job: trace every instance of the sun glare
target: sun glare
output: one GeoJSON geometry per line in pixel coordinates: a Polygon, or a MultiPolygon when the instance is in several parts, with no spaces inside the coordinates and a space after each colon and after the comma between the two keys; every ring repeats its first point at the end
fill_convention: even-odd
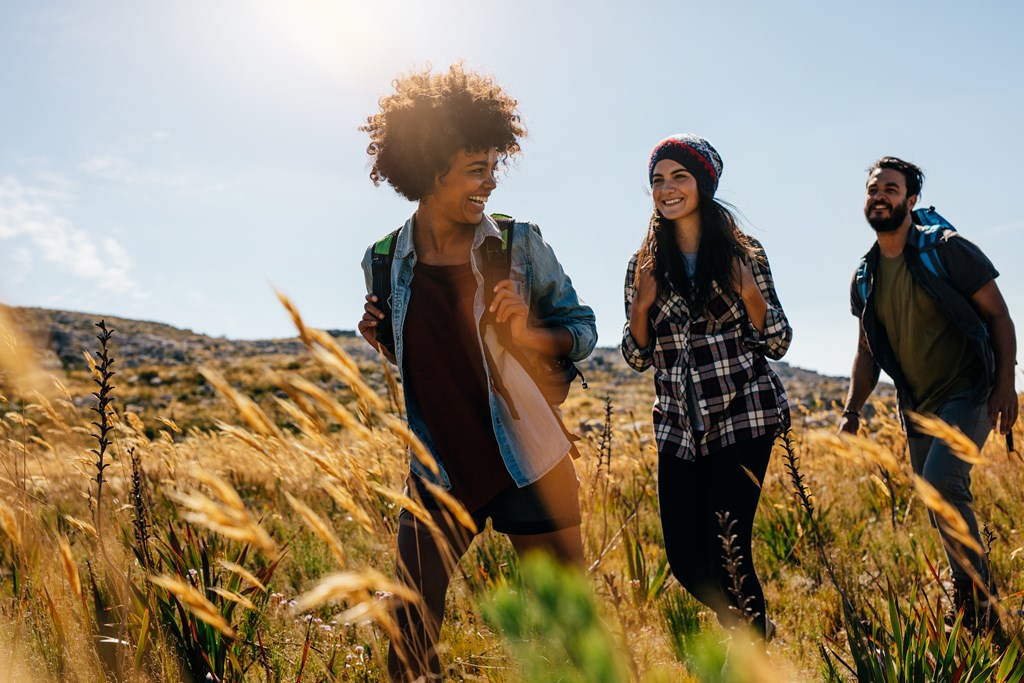
{"type": "Polygon", "coordinates": [[[380,21],[371,3],[365,2],[318,0],[299,0],[286,3],[275,2],[264,5],[263,9],[291,46],[318,68],[335,79],[348,83],[380,81],[380,76],[372,69],[373,60],[367,57],[380,50],[381,45],[386,44],[380,21]]]}

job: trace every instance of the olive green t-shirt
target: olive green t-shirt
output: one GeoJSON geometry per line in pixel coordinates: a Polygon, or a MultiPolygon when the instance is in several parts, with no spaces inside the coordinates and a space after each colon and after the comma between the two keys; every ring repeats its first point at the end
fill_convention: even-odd
{"type": "Polygon", "coordinates": [[[904,254],[891,258],[880,255],[874,293],[875,309],[878,320],[885,329],[901,370],[910,388],[917,411],[933,413],[954,394],[971,386],[976,377],[984,372],[982,361],[971,348],[967,338],[913,279],[907,268],[904,254]]]}

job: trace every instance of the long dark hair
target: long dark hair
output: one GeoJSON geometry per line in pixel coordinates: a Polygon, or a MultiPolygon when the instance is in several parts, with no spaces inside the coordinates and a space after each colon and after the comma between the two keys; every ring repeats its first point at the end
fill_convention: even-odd
{"type": "Polygon", "coordinates": [[[733,262],[737,257],[748,262],[762,258],[755,249],[752,240],[742,231],[732,208],[726,204],[700,191],[698,208],[701,227],[701,235],[695,272],[692,277],[688,276],[682,254],[675,240],[673,223],[663,217],[656,208],[652,214],[646,236],[640,250],[638,263],[642,264],[652,259],[655,265],[655,278],[661,291],[673,290],[685,299],[694,311],[706,311],[714,290],[712,284],[716,281],[721,289],[738,295],[733,285],[733,262]]]}

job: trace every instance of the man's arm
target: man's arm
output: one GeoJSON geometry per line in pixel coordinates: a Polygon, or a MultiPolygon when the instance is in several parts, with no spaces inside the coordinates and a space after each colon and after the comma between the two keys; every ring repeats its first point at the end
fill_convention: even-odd
{"type": "Polygon", "coordinates": [[[994,385],[989,399],[988,408],[990,421],[994,429],[998,425],[1001,434],[1008,434],[1017,418],[1018,412],[1018,402],[1014,384],[1014,368],[1016,356],[1016,344],[1015,329],[1004,300],[993,278],[978,289],[971,297],[972,304],[987,324],[995,359],[995,372],[994,385]]]}
{"type": "Polygon", "coordinates": [[[844,406],[844,411],[839,424],[839,431],[853,434],[857,433],[860,422],[860,411],[863,406],[877,384],[878,374],[874,358],[866,339],[862,325],[860,326],[857,350],[852,367],[849,391],[844,406]]]}

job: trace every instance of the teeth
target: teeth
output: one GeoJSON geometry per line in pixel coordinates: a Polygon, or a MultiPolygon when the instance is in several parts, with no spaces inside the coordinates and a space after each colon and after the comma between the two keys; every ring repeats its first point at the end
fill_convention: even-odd
{"type": "Polygon", "coordinates": [[[475,197],[470,197],[469,200],[473,202],[481,205],[485,204],[487,198],[486,197],[482,197],[474,196],[475,197]]]}
{"type": "Polygon", "coordinates": [[[665,200],[664,199],[663,204],[668,205],[673,205],[678,203],[682,201],[681,199],[668,199],[670,200],[665,200]]]}

